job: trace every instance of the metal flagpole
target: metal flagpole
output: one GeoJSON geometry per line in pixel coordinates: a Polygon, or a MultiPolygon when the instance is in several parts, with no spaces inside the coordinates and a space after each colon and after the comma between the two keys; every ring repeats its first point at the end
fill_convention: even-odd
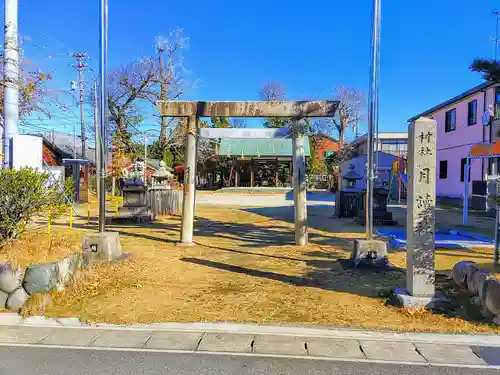
{"type": "Polygon", "coordinates": [[[100,105],[99,112],[100,120],[99,155],[100,170],[99,183],[99,188],[100,192],[99,199],[99,232],[105,232],[105,214],[106,192],[105,180],[107,173],[107,139],[108,117],[108,104],[107,81],[107,62],[108,30],[108,0],[100,0],[100,62],[99,66],[100,90],[100,96],[99,101],[100,105]]]}
{"type": "Polygon", "coordinates": [[[3,103],[3,165],[4,168],[11,168],[12,164],[11,155],[12,157],[11,142],[13,137],[18,133],[19,123],[19,55],[18,32],[18,0],[5,0],[5,10],[4,14],[5,18],[4,27],[4,55],[3,68],[4,72],[3,103]]]}
{"type": "Polygon", "coordinates": [[[366,217],[366,235],[367,239],[371,240],[373,236],[373,198],[374,176],[374,135],[376,126],[376,122],[378,103],[378,79],[379,75],[378,70],[379,52],[380,26],[381,0],[374,0],[372,28],[371,61],[369,91],[368,130],[367,172],[366,191],[365,213],[366,217]]]}

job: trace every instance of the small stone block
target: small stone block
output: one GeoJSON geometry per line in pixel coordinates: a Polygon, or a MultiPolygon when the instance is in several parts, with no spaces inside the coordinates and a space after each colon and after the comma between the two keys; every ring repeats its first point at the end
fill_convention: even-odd
{"type": "Polygon", "coordinates": [[[250,353],[252,350],[252,342],[255,336],[244,334],[235,334],[213,333],[207,333],[203,338],[197,350],[198,351],[225,352],[246,353],[250,353]]]}
{"type": "Polygon", "coordinates": [[[122,256],[122,251],[119,234],[116,232],[106,232],[102,233],[88,233],[83,236],[83,251],[89,258],[91,262],[96,261],[101,261],[110,262],[115,260],[122,256]]]}
{"type": "Polygon", "coordinates": [[[105,331],[101,331],[92,329],[63,329],[56,329],[41,341],[40,344],[48,345],[79,346],[90,346],[96,338],[97,338],[105,331]]]}
{"type": "Polygon", "coordinates": [[[357,267],[362,261],[367,260],[374,261],[372,260],[387,258],[387,245],[384,241],[376,240],[372,240],[356,239],[354,242],[354,247],[351,255],[351,259],[353,267],[357,267]]]}
{"type": "Polygon", "coordinates": [[[204,333],[176,332],[164,332],[158,331],[152,333],[150,339],[146,343],[144,347],[150,349],[180,350],[181,351],[195,351],[204,333]]]}
{"type": "Polygon", "coordinates": [[[443,296],[423,297],[412,296],[405,290],[401,288],[397,288],[393,291],[396,301],[397,305],[407,309],[417,308],[440,309],[444,309],[450,307],[451,301],[443,296]]]}
{"type": "Polygon", "coordinates": [[[361,340],[360,343],[364,353],[368,359],[393,361],[410,362],[425,362],[425,360],[416,350],[415,346],[409,342],[401,342],[379,341],[361,340]]]}
{"type": "Polygon", "coordinates": [[[13,292],[9,295],[6,303],[6,307],[7,309],[16,310],[20,309],[26,302],[28,300],[29,296],[24,289],[25,288],[20,287],[13,292]]]}
{"type": "Polygon", "coordinates": [[[9,327],[5,326],[0,328],[0,342],[3,343],[32,344],[38,343],[52,332],[51,328],[34,327],[12,326],[9,327]]]}
{"type": "Polygon", "coordinates": [[[454,345],[423,343],[415,343],[415,345],[421,354],[430,364],[451,364],[474,365],[486,365],[486,362],[476,356],[470,347],[465,345],[454,345]]]}
{"type": "Polygon", "coordinates": [[[307,349],[310,356],[323,357],[341,358],[366,359],[366,357],[361,350],[359,342],[357,340],[341,339],[319,338],[307,338],[307,349]]]}
{"type": "Polygon", "coordinates": [[[286,336],[261,335],[257,335],[254,340],[253,352],[260,354],[269,354],[294,355],[307,356],[306,343],[307,339],[302,337],[286,336]]]}
{"type": "Polygon", "coordinates": [[[136,348],[142,348],[146,342],[151,336],[151,332],[137,331],[124,331],[114,330],[112,331],[107,331],[105,332],[95,340],[92,346],[101,347],[136,348]]]}

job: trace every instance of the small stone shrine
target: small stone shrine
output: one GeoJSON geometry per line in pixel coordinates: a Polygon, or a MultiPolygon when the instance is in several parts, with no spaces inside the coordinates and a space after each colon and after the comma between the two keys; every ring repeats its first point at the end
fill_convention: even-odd
{"type": "Polygon", "coordinates": [[[138,161],[134,164],[132,172],[127,175],[124,181],[122,192],[123,190],[124,203],[122,207],[120,207],[119,212],[116,218],[119,219],[134,219],[139,221],[146,220],[151,220],[152,215],[151,214],[146,201],[146,193],[148,189],[143,180],[142,181],[143,172],[142,163],[138,161]]]}
{"type": "Polygon", "coordinates": [[[335,217],[348,217],[353,218],[357,216],[359,211],[362,197],[361,193],[356,188],[356,182],[364,178],[356,173],[354,164],[349,164],[349,171],[342,177],[341,186],[336,194],[335,217]]]}

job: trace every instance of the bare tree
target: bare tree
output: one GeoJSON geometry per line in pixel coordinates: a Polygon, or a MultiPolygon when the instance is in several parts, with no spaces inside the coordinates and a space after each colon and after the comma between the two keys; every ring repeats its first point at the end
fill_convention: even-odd
{"type": "MultiPolygon", "coordinates": [[[[52,78],[51,74],[44,73],[30,62],[24,58],[23,52],[20,48],[20,68],[18,85],[19,87],[19,112],[21,120],[35,114],[42,115],[50,119],[50,113],[47,100],[49,97],[50,93],[45,84],[52,78]]],[[[3,68],[4,66],[4,57],[2,52],[0,55],[0,116],[3,117],[3,111],[4,99],[3,94],[5,81],[3,68]]]]}
{"type": "MultiPolygon", "coordinates": [[[[183,33],[183,29],[177,28],[169,33],[168,37],[157,36],[155,39],[155,46],[158,59],[158,68],[154,92],[151,103],[155,106],[158,100],[164,101],[177,99],[182,96],[188,84],[184,76],[183,56],[182,51],[188,47],[189,39],[183,33]],[[163,58],[166,57],[166,66],[163,58]]],[[[167,127],[172,124],[172,120],[169,121],[166,116],[160,116],[160,122],[161,126],[160,139],[164,146],[167,142],[167,127]]]]}
{"type": "MultiPolygon", "coordinates": [[[[285,89],[281,83],[276,81],[272,81],[264,84],[260,89],[258,95],[261,100],[269,102],[281,101],[285,100],[287,94],[285,89]]],[[[285,128],[290,126],[290,119],[286,118],[274,117],[275,118],[270,118],[265,121],[264,127],[271,128],[285,128]]]]}
{"type": "Polygon", "coordinates": [[[129,125],[134,125],[142,122],[142,117],[137,105],[137,100],[146,100],[151,101],[155,94],[153,88],[156,81],[158,65],[154,59],[144,58],[132,62],[120,68],[114,70],[109,74],[108,81],[108,97],[109,120],[115,127],[116,136],[120,137],[126,150],[130,150],[132,145],[131,135],[128,129],[129,125]]]}
{"type": "Polygon", "coordinates": [[[259,91],[258,95],[261,101],[266,101],[270,102],[277,101],[283,101],[286,97],[287,93],[285,88],[280,82],[276,81],[271,81],[262,85],[259,91]]]}
{"type": "Polygon", "coordinates": [[[348,87],[340,85],[334,88],[333,100],[339,101],[339,105],[336,116],[332,118],[331,123],[338,134],[340,147],[344,145],[346,131],[351,127],[353,127],[362,119],[365,106],[366,95],[361,89],[353,87],[348,87]]]}

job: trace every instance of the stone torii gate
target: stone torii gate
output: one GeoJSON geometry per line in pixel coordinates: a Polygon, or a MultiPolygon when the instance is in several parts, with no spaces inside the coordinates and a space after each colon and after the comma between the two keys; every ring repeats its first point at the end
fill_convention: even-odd
{"type": "Polygon", "coordinates": [[[181,236],[180,244],[188,246],[193,244],[193,232],[195,197],[196,146],[196,136],[213,139],[220,138],[240,138],[259,139],[282,138],[293,134],[293,182],[295,233],[295,241],[297,245],[304,245],[308,244],[307,225],[306,186],[306,168],[304,150],[304,132],[299,125],[299,120],[303,118],[333,117],[338,107],[339,101],[297,101],[275,102],[234,102],[158,101],[157,106],[161,116],[187,118],[188,123],[185,155],[184,188],[184,195],[182,213],[181,236]],[[228,129],[198,128],[198,118],[213,116],[266,118],[277,117],[292,118],[292,129],[228,129]]]}

